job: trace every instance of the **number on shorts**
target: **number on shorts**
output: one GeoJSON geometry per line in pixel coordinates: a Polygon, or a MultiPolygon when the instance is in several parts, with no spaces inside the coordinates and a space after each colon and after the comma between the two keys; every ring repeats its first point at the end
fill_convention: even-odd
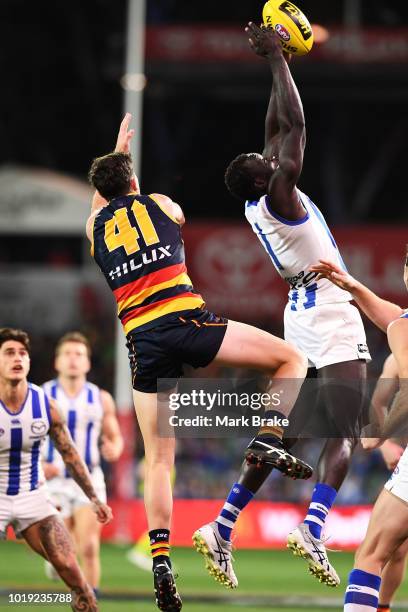
{"type": "MultiPolygon", "coordinates": [[[[111,252],[122,246],[125,250],[128,256],[140,250],[139,240],[140,236],[138,230],[132,226],[129,219],[127,208],[119,208],[115,213],[115,217],[105,223],[105,242],[108,249],[111,252]]],[[[136,200],[132,204],[132,211],[146,246],[150,246],[159,242],[159,238],[146,207],[136,200]]]]}

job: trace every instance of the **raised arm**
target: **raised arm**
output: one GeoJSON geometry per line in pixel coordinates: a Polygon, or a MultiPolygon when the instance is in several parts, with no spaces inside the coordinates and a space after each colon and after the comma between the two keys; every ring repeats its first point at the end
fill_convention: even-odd
{"type": "Polygon", "coordinates": [[[387,358],[384,363],[382,372],[377,382],[371,401],[372,416],[379,425],[383,426],[385,420],[389,410],[392,401],[399,388],[398,368],[393,354],[390,354],[387,358]]]}
{"type": "Polygon", "coordinates": [[[118,460],[123,450],[124,444],[116,414],[116,409],[114,401],[112,397],[107,391],[101,390],[101,401],[103,409],[103,417],[101,430],[102,438],[101,451],[102,455],[106,461],[113,462],[118,460]]]}
{"type": "Polygon", "coordinates": [[[265,121],[265,136],[264,149],[262,154],[264,158],[269,159],[277,158],[279,154],[280,138],[280,130],[278,120],[278,104],[276,98],[276,80],[273,79],[270,98],[265,121]]]}
{"type": "MultiPolygon", "coordinates": [[[[277,96],[276,79],[273,79],[271,91],[265,122],[265,134],[264,149],[262,154],[265,159],[278,159],[280,146],[280,128],[278,120],[278,105],[277,96]]],[[[287,63],[291,61],[292,56],[285,52],[283,54],[287,63]]]]}
{"type": "Polygon", "coordinates": [[[75,446],[56,403],[54,400],[49,400],[51,421],[49,435],[61,455],[64,462],[70,474],[75,481],[81,488],[89,499],[94,505],[95,511],[100,522],[105,523],[109,522],[113,516],[110,508],[99,500],[97,496],[91,481],[89,472],[85,464],[81,458],[75,446]]]}
{"type": "Polygon", "coordinates": [[[320,273],[318,279],[323,277],[328,279],[336,285],[352,294],[353,298],[361,309],[372,322],[383,331],[386,332],[389,324],[397,319],[405,311],[399,306],[381,298],[334,263],[326,260],[320,260],[319,264],[312,266],[311,271],[320,273]]]}
{"type": "Polygon", "coordinates": [[[386,439],[393,437],[402,437],[406,436],[408,428],[408,318],[399,318],[389,326],[387,334],[390,347],[397,363],[400,385],[400,389],[395,398],[390,411],[380,431],[379,438],[386,439]]]}
{"type": "MultiPolygon", "coordinates": [[[[114,152],[121,152],[130,153],[130,144],[136,130],[129,128],[132,117],[131,113],[126,113],[120,125],[114,152]]],[[[92,236],[93,222],[95,217],[101,208],[105,207],[109,203],[95,190],[91,205],[91,213],[86,225],[86,234],[89,240],[92,242],[92,236]]],[[[138,185],[138,180],[135,175],[136,182],[138,185]]]]}
{"type": "MultiPolygon", "coordinates": [[[[265,58],[268,62],[272,71],[273,81],[272,93],[268,110],[266,125],[266,136],[269,142],[265,146],[265,151],[269,153],[277,147],[278,166],[273,174],[268,186],[268,193],[271,197],[273,209],[290,220],[297,220],[304,216],[305,212],[298,199],[295,188],[303,167],[303,159],[306,140],[305,122],[302,104],[299,93],[285,58],[279,38],[273,30],[268,28],[259,28],[256,24],[250,23],[246,30],[250,36],[249,42],[255,53],[265,58]]],[[[270,155],[264,155],[267,159],[270,155]]]]}

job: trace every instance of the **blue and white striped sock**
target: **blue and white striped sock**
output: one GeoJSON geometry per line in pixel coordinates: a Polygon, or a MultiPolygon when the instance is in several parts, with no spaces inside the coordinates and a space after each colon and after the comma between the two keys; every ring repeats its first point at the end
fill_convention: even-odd
{"type": "Polygon", "coordinates": [[[220,536],[226,541],[230,541],[231,532],[240,513],[252,499],[254,495],[253,493],[242,485],[235,483],[232,487],[227,499],[219,515],[216,520],[220,536]]]}
{"type": "Polygon", "coordinates": [[[308,524],[310,532],[315,538],[320,539],[321,537],[321,532],[329,511],[333,504],[337,494],[336,490],[328,485],[321,483],[317,483],[314,489],[307,516],[304,520],[304,523],[308,524]]]}
{"type": "Polygon", "coordinates": [[[349,582],[345,596],[344,612],[377,612],[378,603],[381,581],[381,577],[361,570],[353,569],[349,576],[349,582]]]}

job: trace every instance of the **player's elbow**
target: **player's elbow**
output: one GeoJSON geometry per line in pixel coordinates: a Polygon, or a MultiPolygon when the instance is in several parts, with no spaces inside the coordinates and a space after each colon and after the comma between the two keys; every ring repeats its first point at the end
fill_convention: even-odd
{"type": "Polygon", "coordinates": [[[287,180],[296,182],[300,174],[301,170],[301,164],[297,163],[294,159],[280,160],[280,169],[287,179],[287,180]]]}

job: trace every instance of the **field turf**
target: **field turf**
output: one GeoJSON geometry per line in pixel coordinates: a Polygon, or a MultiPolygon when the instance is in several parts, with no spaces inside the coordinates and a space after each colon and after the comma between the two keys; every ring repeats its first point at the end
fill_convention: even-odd
{"type": "MultiPolygon", "coordinates": [[[[201,556],[189,549],[174,550],[173,559],[180,575],[178,585],[184,599],[183,612],[225,612],[232,611],[261,612],[267,610],[294,612],[301,610],[312,610],[323,612],[342,609],[343,588],[352,565],[353,555],[345,553],[332,553],[331,558],[342,580],[341,588],[332,589],[320,584],[307,573],[306,564],[286,551],[237,551],[235,565],[240,584],[238,590],[228,591],[216,583],[206,574],[201,556]]],[[[152,601],[151,588],[151,575],[136,568],[128,562],[125,556],[127,548],[113,545],[104,545],[102,549],[103,580],[102,591],[108,598],[101,598],[100,607],[101,612],[153,612],[157,609],[152,601]]],[[[58,590],[58,584],[49,581],[44,577],[42,560],[21,544],[13,542],[0,542],[0,591],[11,590],[41,591],[58,590]]],[[[9,605],[4,596],[0,598],[0,608],[12,610],[44,610],[48,612],[60,611],[68,606],[60,605],[9,605]]],[[[404,584],[400,590],[399,599],[408,601],[408,585],[404,584]]],[[[394,608],[395,612],[408,608],[404,606],[394,608]]]]}

